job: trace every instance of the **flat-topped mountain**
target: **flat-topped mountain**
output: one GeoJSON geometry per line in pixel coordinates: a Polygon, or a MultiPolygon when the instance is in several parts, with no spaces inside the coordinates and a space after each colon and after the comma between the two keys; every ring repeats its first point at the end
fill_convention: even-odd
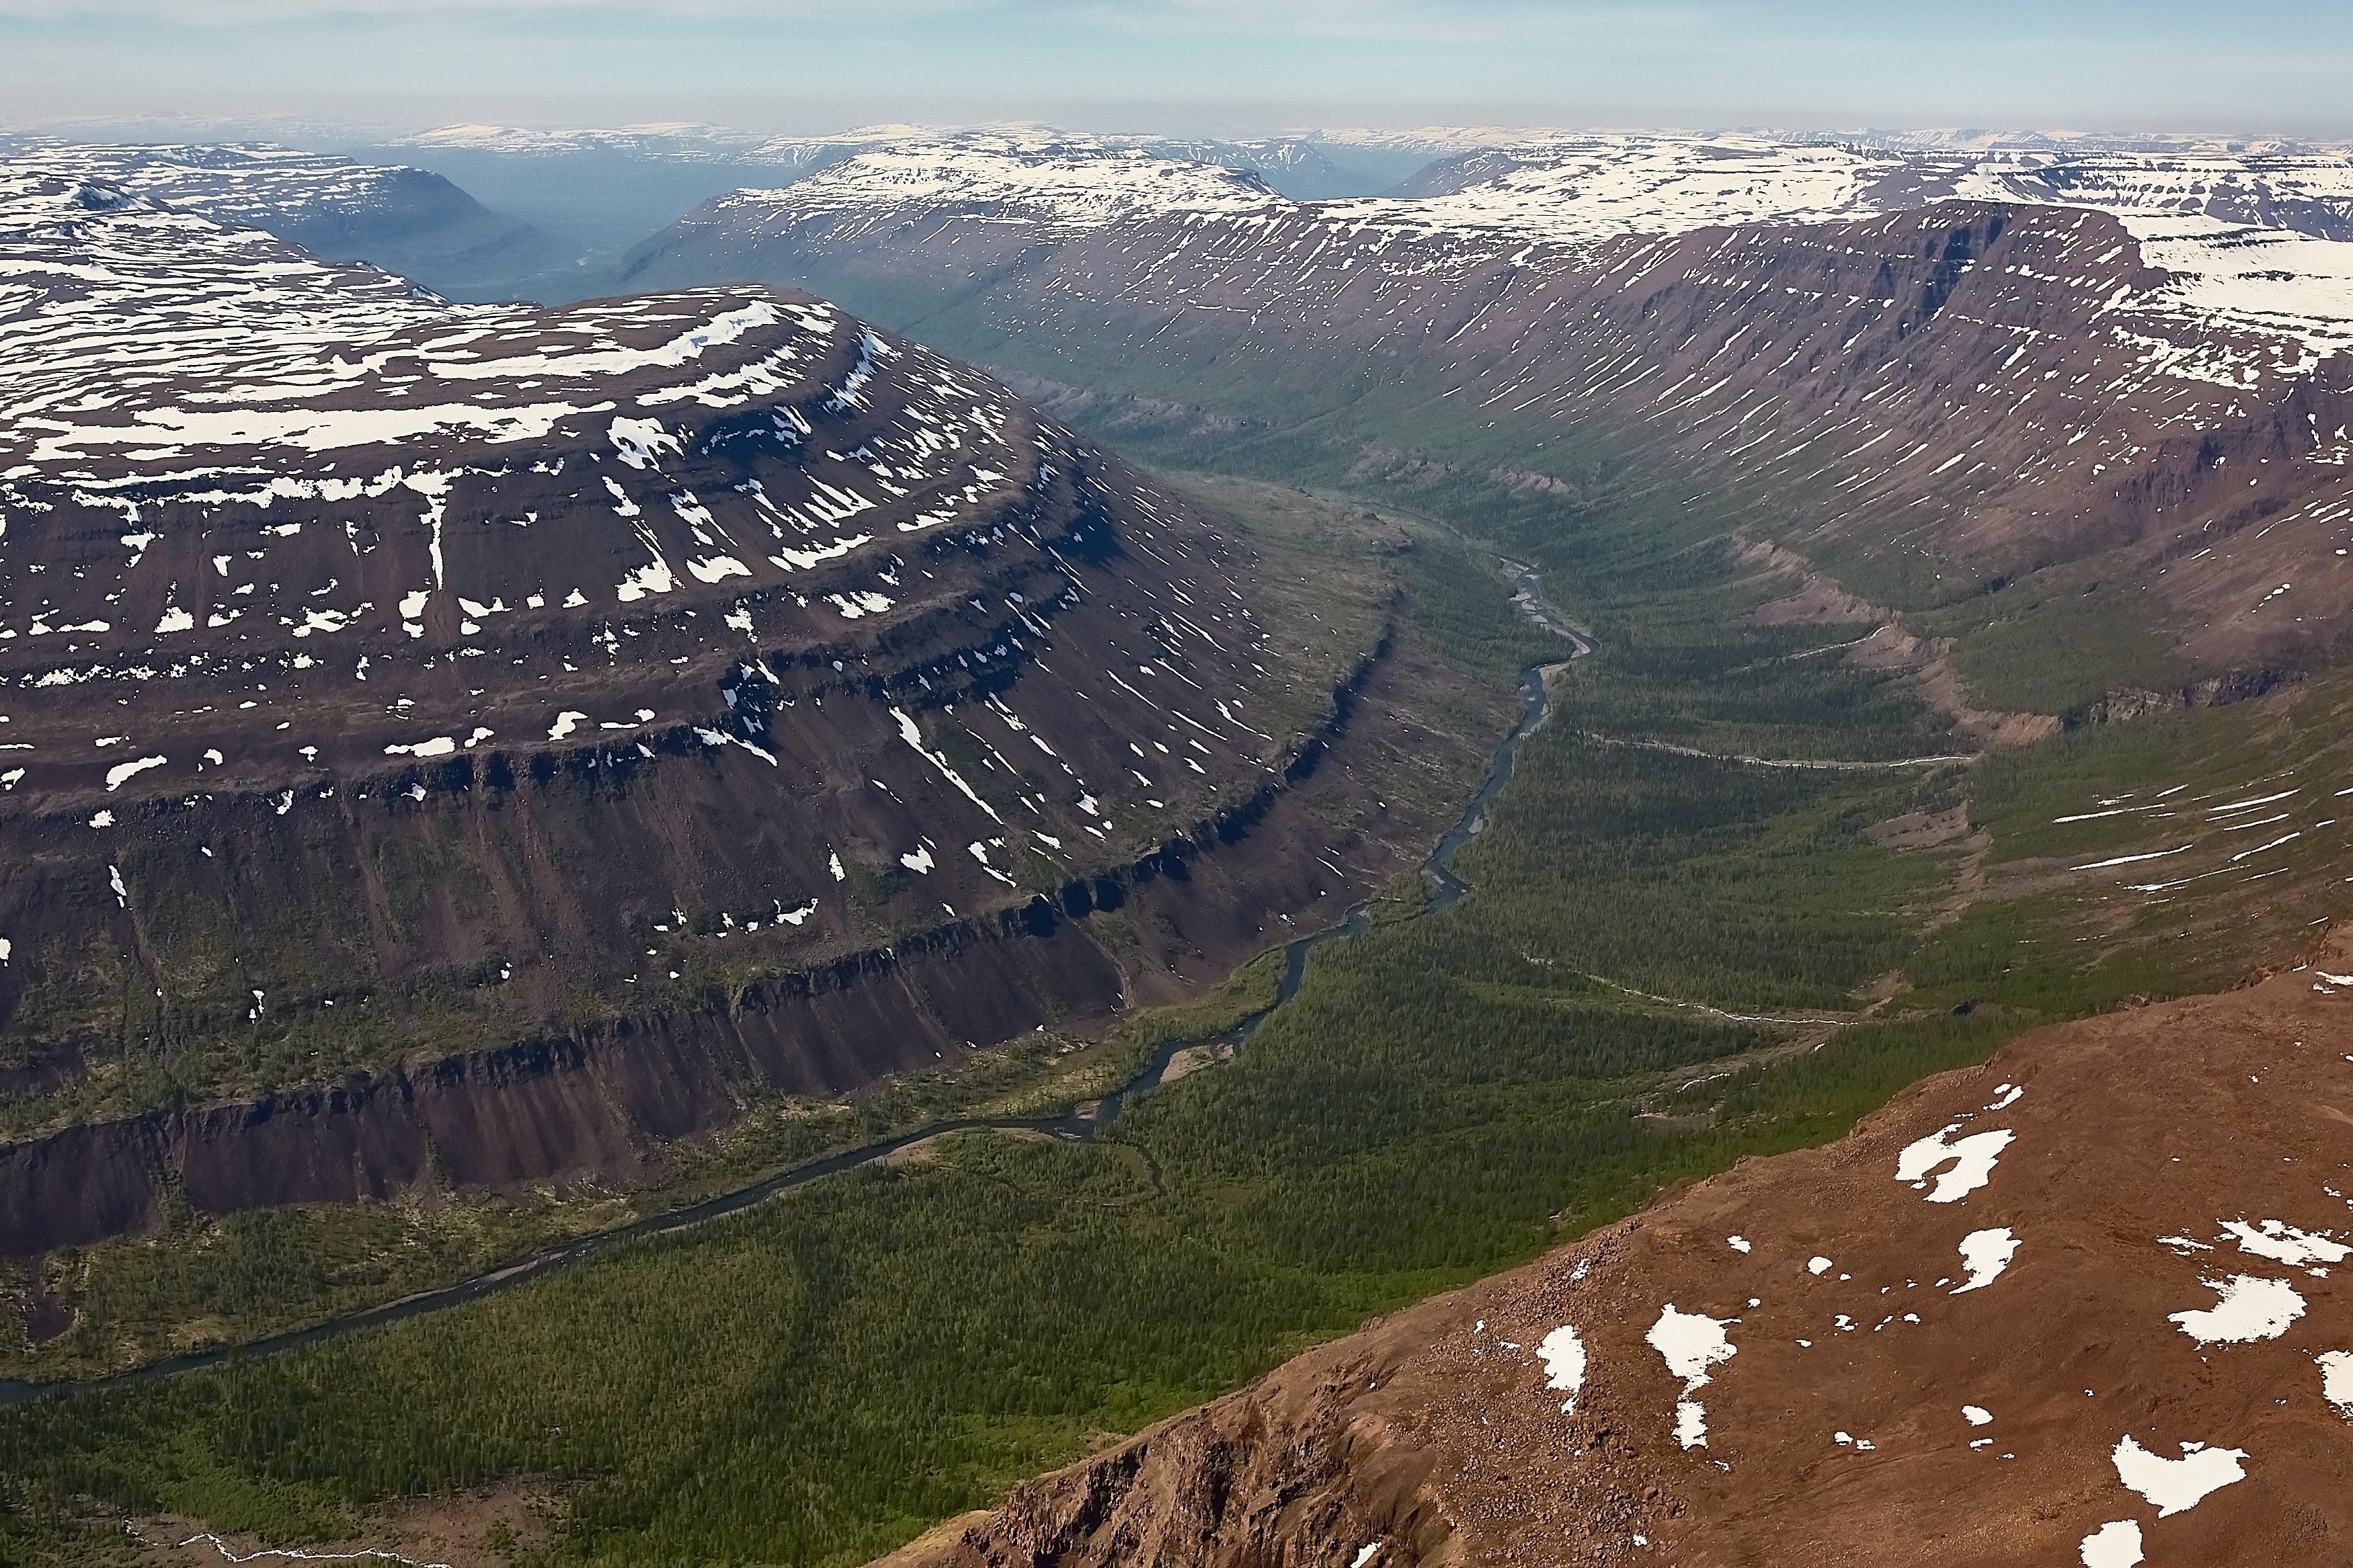
{"type": "MultiPolygon", "coordinates": [[[[904,210],[946,210],[1026,225],[1095,228],[1175,213],[1234,213],[1288,205],[1271,186],[1252,174],[1097,140],[978,133],[863,151],[788,188],[795,211],[862,216],[904,210]]],[[[764,194],[746,192],[726,201],[761,202],[764,194]]]]}
{"type": "Polygon", "coordinates": [[[1018,1489],[995,1511],[955,1520],[885,1561],[901,1568],[1034,1564],[1208,1568],[1273,1562],[1371,1564],[1936,1564],[2337,1563],[2346,1560],[2353,1367],[2343,1110],[2353,1073],[2342,1051],[2342,947],[2254,986],[2029,1034],[1989,1064],[1924,1081],[1836,1144],[1742,1164],[1517,1270],[1429,1301],[1301,1356],[1239,1392],[1018,1489]]]}
{"type": "Polygon", "coordinates": [[[0,1010],[16,1127],[259,1093],[246,1106],[112,1123],[0,1150],[4,1252],[21,1255],[143,1224],[169,1175],[203,1209],[390,1193],[436,1166],[460,1183],[639,1170],[650,1140],[723,1124],[755,1093],[830,1091],[1052,1023],[1079,1029],[1238,961],[1267,921],[1348,884],[1313,823],[1282,827],[1286,779],[1310,770],[1333,704],[1270,650],[1239,546],[985,377],[805,295],[715,289],[568,307],[466,306],[66,174],[11,169],[0,185],[0,1010]],[[1107,948],[1086,917],[1134,899],[1154,918],[1107,948]],[[1209,853],[1275,824],[1243,864],[1209,853]]]}
{"type": "Polygon", "coordinates": [[[1749,136],[1559,138],[1424,181],[1429,195],[1305,204],[1261,200],[1176,173],[1127,185],[1114,205],[1039,151],[976,144],[856,157],[786,189],[722,197],[641,249],[628,274],[646,284],[716,277],[806,280],[979,355],[1002,351],[1028,368],[1119,366],[1110,382],[1159,396],[1187,376],[1281,388],[1298,412],[1377,399],[1399,420],[1505,426],[1575,457],[1607,431],[1613,455],[1692,464],[1760,498],[1778,542],[1869,565],[1878,589],[1934,605],[2063,566],[2147,596],[2164,640],[2209,668],[2263,663],[2327,646],[2353,586],[2343,557],[2353,332],[2353,248],[2336,241],[2353,174],[2342,153],[1916,152],[1749,136]]]}
{"type": "Polygon", "coordinates": [[[114,187],[173,209],[195,213],[229,226],[257,228],[323,257],[368,262],[450,290],[550,265],[551,241],[528,225],[492,211],[442,176],[421,168],[368,163],[265,144],[213,145],[74,143],[44,137],[0,137],[0,168],[76,178],[114,187]]]}

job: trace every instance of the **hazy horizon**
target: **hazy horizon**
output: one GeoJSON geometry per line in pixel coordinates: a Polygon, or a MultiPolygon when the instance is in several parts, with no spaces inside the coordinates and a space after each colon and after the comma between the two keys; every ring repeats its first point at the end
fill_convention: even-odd
{"type": "Polygon", "coordinates": [[[1844,130],[1957,127],[2316,139],[2353,136],[2353,107],[2340,86],[2353,62],[2353,7],[2294,0],[2247,14],[2175,3],[1989,1],[1967,11],[1895,12],[1847,0],[1819,3],[1543,4],[1531,0],[1157,1],[1120,6],[1078,0],[884,0],[836,13],[778,14],[747,0],[657,0],[628,6],[590,0],[0,0],[0,113],[14,129],[139,125],[384,137],[458,122],[569,129],[686,121],[772,134],[822,134],[875,122],[1043,121],[1077,131],[1244,135],[1316,126],[1844,130]]]}

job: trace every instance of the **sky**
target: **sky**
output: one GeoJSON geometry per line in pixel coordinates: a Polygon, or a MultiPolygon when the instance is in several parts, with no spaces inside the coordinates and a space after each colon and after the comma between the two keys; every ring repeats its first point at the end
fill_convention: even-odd
{"type": "Polygon", "coordinates": [[[333,142],[340,127],[401,132],[454,121],[556,127],[687,120],[775,132],[821,132],[874,121],[1042,121],[1082,130],[1229,134],[1315,126],[1451,124],[1697,129],[1997,128],[2353,138],[2353,0],[2269,0],[2262,5],[2176,0],[1970,0],[1964,4],[1773,0],[0,0],[0,122],[21,128],[87,119],[277,122],[295,140],[333,142]]]}

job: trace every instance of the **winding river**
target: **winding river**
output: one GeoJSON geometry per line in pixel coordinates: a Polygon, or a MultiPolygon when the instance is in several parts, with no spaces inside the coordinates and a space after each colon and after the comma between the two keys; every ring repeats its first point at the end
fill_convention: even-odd
{"type": "MultiPolygon", "coordinates": [[[[1168,1040],[1119,1088],[1061,1116],[1038,1119],[969,1118],[941,1121],[808,1162],[729,1193],[578,1239],[491,1272],[317,1324],[230,1346],[188,1352],[103,1378],[44,1384],[0,1380],[0,1407],[73,1393],[126,1386],[305,1347],[471,1301],[635,1241],[683,1230],[754,1206],[785,1191],[873,1163],[921,1142],[961,1131],[1027,1131],[1081,1141],[1092,1140],[1116,1119],[1126,1103],[1162,1085],[1179,1053],[1205,1047],[1227,1053],[1240,1047],[1270,1016],[1296,996],[1309,955],[1323,944],[1369,930],[1368,900],[1349,907],[1340,921],[1288,942],[1275,995],[1270,1005],[1210,1038],[1168,1040]]],[[[1589,637],[1541,598],[1535,571],[1514,565],[1513,605],[1534,624],[1570,643],[1568,660],[1535,663],[1523,670],[1519,720],[1496,750],[1481,787],[1422,865],[1432,910],[1458,902],[1469,890],[1451,869],[1454,859],[1484,825],[1489,810],[1514,773],[1520,744],[1548,717],[1547,675],[1593,650],[1589,637]]]]}

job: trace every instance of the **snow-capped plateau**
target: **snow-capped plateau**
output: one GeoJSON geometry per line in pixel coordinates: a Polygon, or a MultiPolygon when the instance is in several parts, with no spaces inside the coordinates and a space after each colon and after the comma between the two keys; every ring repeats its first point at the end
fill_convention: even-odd
{"type": "Polygon", "coordinates": [[[0,171],[65,177],[122,191],[170,208],[198,214],[226,226],[260,229],[324,257],[363,260],[447,288],[543,265],[546,241],[526,225],[494,213],[439,174],[415,167],[376,164],[267,144],[138,144],[64,142],[46,137],[0,137],[0,171]]]}
{"type": "Polygon", "coordinates": [[[1174,158],[1098,140],[976,132],[860,153],[780,192],[744,191],[721,201],[753,210],[779,204],[797,215],[853,216],[916,207],[973,215],[1001,222],[1099,229],[1168,213],[1238,213],[1289,205],[1261,177],[1220,165],[1174,158]]]}

